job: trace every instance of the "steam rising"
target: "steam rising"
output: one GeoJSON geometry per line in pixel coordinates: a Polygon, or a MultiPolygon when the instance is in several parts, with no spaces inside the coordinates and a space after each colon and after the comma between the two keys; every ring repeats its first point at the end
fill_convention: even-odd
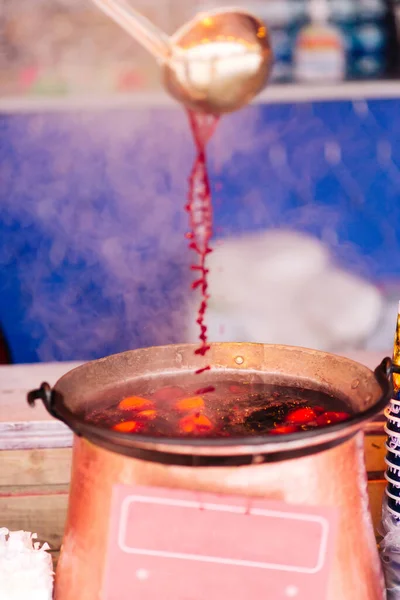
{"type": "Polygon", "coordinates": [[[9,222],[16,221],[22,225],[9,243],[0,246],[0,265],[5,265],[18,256],[18,275],[28,302],[26,327],[32,328],[34,323],[41,323],[44,340],[36,350],[41,360],[88,358],[132,347],[138,339],[148,344],[173,341],[178,331],[184,290],[179,282],[189,260],[185,248],[186,215],[183,210],[186,194],[186,175],[190,168],[191,154],[188,150],[189,137],[184,116],[178,111],[167,111],[164,115],[132,112],[127,113],[33,116],[17,122],[10,132],[17,154],[14,159],[6,153],[1,162],[1,179],[6,180],[7,194],[3,199],[2,210],[9,222]]]}
{"type": "MultiPolygon", "coordinates": [[[[22,326],[38,345],[30,355],[44,361],[93,358],[139,346],[185,341],[191,258],[184,235],[187,229],[187,216],[183,209],[194,151],[185,114],[177,107],[144,110],[67,113],[22,116],[4,122],[3,128],[10,147],[1,148],[0,167],[2,217],[11,232],[0,248],[0,268],[6,269],[15,262],[26,319],[22,326]]],[[[344,257],[361,275],[370,274],[372,265],[360,260],[356,247],[348,243],[342,229],[349,189],[353,189],[352,204],[361,201],[355,177],[349,182],[349,175],[341,165],[334,139],[328,141],[323,119],[313,114],[312,105],[253,107],[222,119],[210,148],[211,178],[214,184],[214,203],[217,237],[268,228],[294,228],[310,232],[325,241],[339,259],[344,257]],[[324,197],[320,196],[318,185],[328,171],[337,185],[325,188],[324,197]]],[[[369,144],[368,136],[358,144],[369,144]]]]}

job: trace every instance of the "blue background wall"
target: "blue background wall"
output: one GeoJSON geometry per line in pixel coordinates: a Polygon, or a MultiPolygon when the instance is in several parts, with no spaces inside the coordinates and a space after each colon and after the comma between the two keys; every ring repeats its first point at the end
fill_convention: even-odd
{"type": "MultiPolygon", "coordinates": [[[[15,361],[87,359],[143,345],[182,341],[190,256],[185,243],[186,215],[183,210],[193,151],[185,116],[178,108],[122,111],[0,115],[0,322],[9,341],[15,361]]],[[[215,231],[217,237],[263,228],[288,227],[309,231],[328,243],[340,261],[376,282],[400,278],[400,135],[399,100],[350,101],[255,106],[222,120],[209,152],[214,189],[215,231]]]]}

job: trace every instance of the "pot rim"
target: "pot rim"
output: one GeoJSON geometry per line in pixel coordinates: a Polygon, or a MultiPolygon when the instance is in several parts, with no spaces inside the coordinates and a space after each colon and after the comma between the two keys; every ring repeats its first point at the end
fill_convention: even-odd
{"type": "MultiPolygon", "coordinates": [[[[209,454],[216,456],[237,455],[281,454],[284,445],[285,452],[300,452],[308,447],[314,453],[319,446],[331,447],[356,434],[366,422],[371,420],[386,407],[392,395],[392,361],[386,357],[374,372],[356,361],[330,353],[311,349],[285,345],[269,344],[237,343],[239,348],[256,346],[260,347],[299,351],[308,354],[340,359],[350,365],[355,365],[362,368],[376,378],[381,390],[381,395],[373,406],[351,416],[348,420],[317,429],[275,436],[261,435],[227,438],[201,438],[167,437],[163,438],[141,434],[134,434],[117,432],[90,424],[75,414],[65,405],[63,397],[58,388],[64,379],[94,364],[104,362],[113,357],[120,357],[142,351],[143,349],[132,350],[92,361],[71,370],[58,381],[52,391],[47,384],[43,384],[41,389],[30,393],[28,400],[31,404],[38,398],[42,399],[47,409],[53,416],[62,421],[77,435],[86,438],[96,444],[115,447],[115,451],[127,454],[142,452],[205,456],[209,454]],[[47,386],[44,398],[43,386],[47,386]]],[[[156,346],[157,350],[168,349],[196,348],[195,344],[178,344],[165,346],[156,346]]],[[[235,343],[215,343],[213,346],[235,346],[235,343]]]]}

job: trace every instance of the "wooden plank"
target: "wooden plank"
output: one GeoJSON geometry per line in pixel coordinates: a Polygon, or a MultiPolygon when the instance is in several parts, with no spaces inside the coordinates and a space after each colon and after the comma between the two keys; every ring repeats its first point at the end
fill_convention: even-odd
{"type": "Polygon", "coordinates": [[[61,494],[68,493],[69,488],[69,484],[61,484],[57,485],[17,486],[8,486],[0,488],[0,498],[17,497],[22,497],[31,496],[33,497],[49,495],[57,495],[61,494]]]}
{"type": "Polygon", "coordinates": [[[0,450],[6,450],[44,448],[61,448],[70,447],[72,443],[72,433],[66,426],[49,415],[39,400],[33,409],[27,403],[27,395],[30,390],[38,388],[44,380],[52,385],[67,372],[81,364],[77,362],[66,362],[64,363],[41,363],[29,365],[14,365],[0,366],[0,450]]]}
{"type": "Polygon", "coordinates": [[[367,472],[383,472],[386,467],[384,459],[386,454],[385,446],[386,436],[384,435],[366,435],[364,440],[365,454],[365,460],[367,472]]]}
{"type": "Polygon", "coordinates": [[[54,419],[49,422],[37,422],[5,423],[0,423],[0,451],[5,450],[9,450],[47,448],[68,448],[72,446],[73,435],[71,431],[62,423],[54,419]]]}
{"type": "Polygon", "coordinates": [[[0,505],[1,525],[11,530],[24,530],[37,533],[39,541],[44,542],[48,542],[53,550],[59,550],[61,543],[65,524],[68,499],[68,495],[66,491],[55,491],[36,495],[28,492],[2,497],[0,495],[0,505]]]}
{"type": "Polygon", "coordinates": [[[377,480],[368,482],[368,489],[370,508],[372,519],[374,526],[375,534],[378,535],[378,529],[381,518],[382,504],[383,497],[385,490],[386,484],[386,480],[377,480]]]}
{"type": "Polygon", "coordinates": [[[26,391],[39,387],[43,381],[47,381],[50,385],[54,385],[59,378],[72,369],[82,364],[82,362],[75,361],[73,362],[64,362],[42,363],[24,364],[4,365],[0,366],[0,392],[19,390],[26,391]]]}
{"type": "Polygon", "coordinates": [[[72,448],[57,448],[53,449],[16,450],[6,451],[1,451],[0,456],[1,465],[0,472],[0,491],[7,486],[28,486],[68,484],[70,480],[72,453],[72,448]]]}

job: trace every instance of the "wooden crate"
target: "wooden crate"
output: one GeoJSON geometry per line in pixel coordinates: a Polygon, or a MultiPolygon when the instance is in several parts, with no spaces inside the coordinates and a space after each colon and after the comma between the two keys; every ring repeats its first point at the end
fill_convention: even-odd
{"type": "Polygon", "coordinates": [[[41,542],[48,542],[56,558],[60,549],[66,517],[72,448],[54,449],[43,449],[0,451],[0,506],[1,526],[5,526],[11,530],[23,530],[35,532],[41,542]]]}
{"type": "Polygon", "coordinates": [[[365,460],[368,476],[368,489],[370,504],[370,508],[375,530],[378,536],[378,528],[381,517],[382,502],[386,485],[386,481],[384,478],[385,465],[384,458],[386,453],[385,446],[386,437],[383,430],[379,433],[375,433],[365,436],[365,460]]]}

